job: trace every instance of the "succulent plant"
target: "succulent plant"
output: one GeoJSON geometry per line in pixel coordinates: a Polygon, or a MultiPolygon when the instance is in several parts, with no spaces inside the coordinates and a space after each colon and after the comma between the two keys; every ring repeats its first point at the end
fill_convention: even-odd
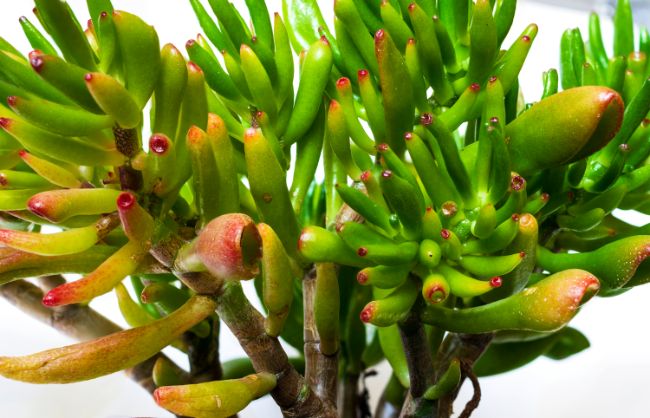
{"type": "MultiPolygon", "coordinates": [[[[251,26],[228,0],[208,0],[214,19],[199,0],[189,0],[204,34],[186,43],[186,57],[170,43],[161,47],[155,30],[135,15],[113,9],[109,0],[87,1],[91,18],[85,31],[64,0],[35,0],[35,14],[45,34],[24,17],[19,21],[33,49],[26,57],[0,37],[0,176],[0,293],[39,318],[49,319],[52,308],[59,312],[55,326],[86,342],[20,357],[0,357],[0,376],[32,383],[69,383],[125,370],[150,392],[159,405],[180,416],[215,417],[235,415],[254,399],[270,393],[286,417],[370,417],[357,383],[366,371],[386,358],[393,372],[375,416],[448,417],[463,380],[510,371],[543,355],[560,360],[588,348],[586,336],[566,325],[594,294],[613,296],[650,281],[648,228],[631,226],[612,213],[617,209],[634,209],[647,214],[650,185],[648,113],[650,109],[650,35],[642,28],[636,48],[629,0],[620,0],[615,15],[614,58],[607,57],[597,15],[591,15],[588,43],[576,28],[562,36],[560,71],[544,72],[544,94],[536,103],[524,104],[518,78],[538,29],[530,24],[510,45],[503,44],[515,14],[516,0],[334,1],[334,25],[327,25],[315,0],[283,0],[283,15],[270,16],[263,0],[246,0],[251,26]],[[121,331],[86,305],[96,297],[114,291],[130,329],[121,331]],[[221,364],[217,353],[220,322],[229,327],[249,357],[221,364]],[[240,282],[252,278],[266,312],[260,314],[245,296],[240,282]],[[191,370],[185,371],[159,351],[169,345],[188,355],[191,370]],[[279,339],[298,349],[300,358],[289,359],[279,339]],[[137,297],[134,301],[123,283],[128,278],[137,297]]],[[[478,391],[461,415],[468,417],[481,399],[478,391]]]]}

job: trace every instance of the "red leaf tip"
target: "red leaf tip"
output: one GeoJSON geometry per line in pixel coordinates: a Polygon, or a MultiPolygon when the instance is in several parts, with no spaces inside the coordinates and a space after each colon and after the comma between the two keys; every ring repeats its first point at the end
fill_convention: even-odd
{"type": "Polygon", "coordinates": [[[150,137],[149,144],[150,150],[157,155],[161,155],[165,154],[168,150],[170,145],[170,141],[165,135],[161,134],[155,134],[150,137]]]}
{"type": "Polygon", "coordinates": [[[55,307],[61,305],[61,300],[60,298],[57,294],[57,292],[55,292],[56,288],[49,292],[43,297],[42,302],[43,305],[49,307],[55,307]]]}
{"type": "Polygon", "coordinates": [[[337,80],[336,85],[337,88],[341,88],[348,87],[350,84],[350,80],[346,77],[342,77],[337,80]]]}
{"type": "Polygon", "coordinates": [[[44,62],[42,58],[39,56],[35,56],[30,58],[30,63],[33,69],[38,73],[40,73],[43,67],[44,62]]]}
{"type": "Polygon", "coordinates": [[[28,57],[30,60],[35,57],[39,57],[39,56],[43,55],[43,53],[42,51],[38,49],[34,49],[28,53],[28,57]]]}
{"type": "Polygon", "coordinates": [[[161,395],[160,393],[162,388],[156,388],[153,394],[154,401],[158,404],[160,404],[161,400],[161,395]]]}
{"type": "Polygon", "coordinates": [[[376,308],[375,302],[371,302],[366,305],[362,311],[361,310],[360,317],[361,321],[365,323],[369,323],[372,319],[374,316],[376,308]]]}
{"type": "Polygon", "coordinates": [[[494,276],[496,277],[492,277],[489,282],[491,287],[496,288],[501,287],[503,282],[502,279],[502,277],[498,276],[494,276]]]}
{"type": "Polygon", "coordinates": [[[445,217],[451,217],[455,215],[457,213],[458,209],[458,205],[453,201],[448,201],[443,203],[441,207],[442,213],[445,217]]]}
{"type": "Polygon", "coordinates": [[[359,284],[364,285],[368,282],[369,278],[367,273],[363,271],[360,271],[357,275],[357,277],[356,278],[359,284]]]}
{"type": "Polygon", "coordinates": [[[245,130],[244,135],[244,141],[254,141],[258,136],[258,131],[255,127],[250,127],[245,130]]]}
{"type": "Polygon", "coordinates": [[[135,204],[136,203],[136,199],[134,195],[132,193],[128,192],[123,192],[118,196],[117,201],[117,205],[119,209],[126,210],[131,209],[135,204]]]}
{"type": "Polygon", "coordinates": [[[520,226],[523,228],[528,228],[532,227],[536,225],[536,220],[534,216],[530,214],[525,214],[520,216],[520,226]]]}
{"type": "Polygon", "coordinates": [[[37,197],[32,197],[27,203],[28,209],[35,214],[43,218],[47,218],[47,207],[44,201],[37,197]]]}
{"type": "Polygon", "coordinates": [[[514,175],[511,179],[511,187],[513,191],[519,191],[523,189],[526,183],[526,181],[522,176],[518,175],[514,175]]]}
{"type": "Polygon", "coordinates": [[[202,73],[203,71],[197,64],[191,61],[189,61],[187,65],[188,66],[188,70],[197,73],[202,73]]]}
{"type": "Polygon", "coordinates": [[[427,299],[430,303],[436,304],[441,302],[446,299],[446,293],[445,289],[440,286],[436,285],[428,289],[426,293],[427,299]]]}

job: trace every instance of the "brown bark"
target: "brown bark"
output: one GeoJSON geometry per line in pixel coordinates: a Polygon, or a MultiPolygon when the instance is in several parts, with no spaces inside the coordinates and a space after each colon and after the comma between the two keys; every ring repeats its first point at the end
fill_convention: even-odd
{"type": "Polygon", "coordinates": [[[276,338],[267,335],[264,328],[264,319],[250,304],[238,283],[224,284],[206,272],[184,272],[176,262],[176,256],[185,240],[179,236],[171,233],[152,249],[151,254],[163,265],[169,268],[189,287],[198,293],[211,294],[217,298],[218,303],[217,314],[231,330],[250,359],[256,371],[274,373],[278,378],[277,387],[270,393],[286,417],[315,417],[332,418],[336,416],[336,410],[327,402],[323,402],[290,363],[285,352],[276,338]]]}
{"type": "Polygon", "coordinates": [[[359,410],[358,406],[361,401],[359,393],[359,374],[352,374],[346,373],[342,380],[340,388],[338,405],[340,418],[359,418],[359,410]]]}
{"type": "MultiPolygon", "coordinates": [[[[494,333],[480,334],[459,334],[451,333],[445,338],[435,361],[436,379],[447,370],[451,361],[455,358],[459,359],[463,368],[463,372],[461,380],[457,388],[440,399],[438,407],[438,418],[449,418],[453,413],[453,403],[466,377],[473,377],[470,375],[474,363],[477,361],[490,344],[494,336],[494,333]]],[[[477,381],[472,379],[476,394],[480,397],[480,387],[477,391],[477,381]]],[[[476,405],[468,405],[474,408],[477,406],[476,397],[471,402],[476,405]]]]}
{"type": "Polygon", "coordinates": [[[337,417],[335,410],[326,403],[321,401],[309,387],[304,379],[289,362],[287,356],[277,338],[268,336],[265,331],[261,314],[251,306],[238,283],[229,283],[224,288],[224,292],[218,299],[219,304],[217,310],[220,317],[233,333],[251,360],[256,371],[274,373],[277,377],[277,384],[271,394],[275,401],[281,409],[285,417],[324,418],[333,418],[337,417]]]}
{"type": "Polygon", "coordinates": [[[423,399],[423,395],[427,388],[434,383],[434,374],[433,361],[424,328],[416,308],[414,308],[409,315],[403,322],[399,324],[399,328],[409,371],[410,383],[410,388],[403,406],[400,417],[405,418],[409,417],[424,416],[423,412],[434,407],[434,402],[423,399]]]}
{"type": "Polygon", "coordinates": [[[190,366],[190,382],[195,383],[199,383],[223,379],[219,352],[219,328],[220,322],[218,318],[209,318],[212,328],[210,335],[204,338],[200,338],[191,332],[187,332],[183,335],[183,339],[188,348],[188,354],[190,366]]]}
{"type": "Polygon", "coordinates": [[[316,394],[320,398],[332,405],[336,405],[338,381],[338,353],[334,355],[324,355],[320,350],[320,337],[315,323],[314,312],[314,303],[316,280],[316,269],[311,269],[303,279],[304,336],[305,378],[309,386],[316,394]]]}
{"type": "Polygon", "coordinates": [[[36,283],[43,293],[47,293],[54,288],[59,286],[65,284],[66,282],[65,278],[61,275],[52,275],[48,276],[41,276],[36,279],[36,283]]]}
{"type": "Polygon", "coordinates": [[[187,272],[182,270],[176,263],[176,258],[180,248],[188,242],[179,235],[169,232],[166,236],[159,241],[150,251],[151,256],[159,263],[174,273],[182,282],[196,293],[210,295],[219,293],[223,284],[223,280],[219,280],[207,272],[187,272]]]}

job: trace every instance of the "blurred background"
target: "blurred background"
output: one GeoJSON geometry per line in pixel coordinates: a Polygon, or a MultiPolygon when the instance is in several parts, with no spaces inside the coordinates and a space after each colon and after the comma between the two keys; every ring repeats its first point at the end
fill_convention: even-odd
{"type": "MultiPolygon", "coordinates": [[[[648,399],[650,392],[647,377],[650,367],[648,321],[650,317],[650,286],[637,288],[616,298],[597,298],[588,303],[571,324],[591,339],[591,348],[563,362],[557,362],[544,358],[509,374],[483,379],[481,385],[483,397],[479,408],[473,416],[477,418],[497,417],[562,418],[577,417],[608,418],[615,417],[648,418],[648,399]]],[[[149,395],[122,374],[118,373],[88,382],[68,385],[29,385],[0,378],[0,416],[16,418],[46,417],[50,418],[163,417],[173,416],[157,407],[149,395]]],[[[586,34],[589,10],[611,15],[614,1],[564,0],[529,1],[520,0],[515,21],[507,45],[530,23],[538,23],[540,30],[520,80],[526,100],[531,103],[539,98],[542,90],[542,71],[558,66],[560,37],[565,28],[578,27],[586,34]]],[[[113,0],[114,7],[138,14],[158,30],[162,44],[170,42],[182,49],[187,40],[196,36],[199,27],[187,0],[113,0]]],[[[21,355],[74,343],[48,327],[28,317],[0,298],[0,355],[21,355]]],[[[5,1],[0,14],[0,35],[26,53],[30,49],[20,30],[18,18],[23,15],[32,17],[32,1],[5,1]]],[[[280,412],[270,398],[252,403],[240,416],[246,418],[263,416],[267,418],[280,417],[280,412]]],[[[109,293],[90,305],[123,326],[114,295],[109,293]]],[[[221,359],[226,360],[245,355],[234,339],[223,326],[221,359]]],[[[379,374],[366,380],[374,403],[388,377],[387,365],[378,368],[379,374]]],[[[650,24],[650,2],[646,0],[631,0],[639,23],[650,24]]],[[[84,0],[68,0],[82,22],[88,18],[84,0]]],[[[630,223],[645,224],[650,220],[633,213],[619,214],[630,223]]],[[[462,392],[456,409],[460,410],[472,394],[467,384],[462,392]]],[[[319,1],[327,21],[331,21],[331,0],[319,1]]],[[[611,39],[611,24],[608,18],[603,18],[604,39],[611,39]]],[[[267,1],[271,12],[281,12],[281,1],[267,1]]],[[[182,364],[182,358],[171,348],[167,353],[182,364]]],[[[244,5],[243,0],[234,0],[235,5],[244,5]]],[[[252,290],[248,295],[258,304],[252,290]]]]}

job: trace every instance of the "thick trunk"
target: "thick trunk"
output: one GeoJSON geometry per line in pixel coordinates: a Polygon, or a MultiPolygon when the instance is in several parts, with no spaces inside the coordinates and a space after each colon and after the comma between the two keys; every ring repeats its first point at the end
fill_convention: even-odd
{"type": "Polygon", "coordinates": [[[364,418],[359,416],[359,405],[361,401],[359,394],[359,375],[355,374],[346,374],[342,380],[340,385],[338,406],[340,418],[364,418]]]}
{"type": "Polygon", "coordinates": [[[316,280],[316,274],[314,268],[303,279],[304,335],[305,374],[305,378],[309,386],[316,394],[320,398],[332,405],[336,405],[338,380],[338,353],[330,356],[323,354],[320,350],[320,337],[315,323],[314,312],[314,303],[316,280]]]}
{"type": "Polygon", "coordinates": [[[289,362],[287,356],[277,338],[268,336],[264,329],[262,316],[250,304],[238,283],[232,283],[225,286],[224,292],[218,299],[219,304],[217,311],[220,317],[233,333],[251,360],[256,371],[273,373],[278,377],[277,384],[271,394],[285,416],[289,417],[320,418],[337,418],[336,411],[326,403],[321,401],[307,385],[305,380],[289,362]]]}
{"type": "Polygon", "coordinates": [[[425,400],[423,396],[427,388],[434,383],[434,374],[433,361],[430,348],[428,343],[423,324],[419,319],[419,315],[417,309],[413,309],[405,321],[399,324],[399,328],[409,371],[410,383],[410,388],[400,415],[401,418],[405,418],[431,416],[432,412],[435,408],[434,402],[425,400]]]}

